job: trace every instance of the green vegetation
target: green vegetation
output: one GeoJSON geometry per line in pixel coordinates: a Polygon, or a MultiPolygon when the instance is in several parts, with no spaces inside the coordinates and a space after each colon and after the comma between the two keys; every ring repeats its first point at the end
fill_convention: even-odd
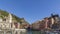
{"type": "MultiPolygon", "coordinates": [[[[25,23],[27,22],[23,19],[25,18],[20,18],[12,14],[13,20],[15,20],[20,23],[22,23],[22,20],[26,22],[25,23]]],[[[9,14],[9,13],[3,10],[0,10],[0,17],[3,18],[6,16],[6,18],[9,14]]]]}
{"type": "Polygon", "coordinates": [[[0,17],[3,18],[5,17],[3,16],[8,16],[9,13],[5,11],[1,10],[0,11],[0,17]]]}

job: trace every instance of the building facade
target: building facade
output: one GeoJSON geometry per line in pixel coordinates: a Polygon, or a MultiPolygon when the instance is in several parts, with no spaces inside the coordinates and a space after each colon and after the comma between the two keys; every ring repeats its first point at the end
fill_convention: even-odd
{"type": "Polygon", "coordinates": [[[12,15],[10,13],[6,18],[6,16],[3,18],[0,17],[0,29],[10,29],[15,28],[13,29],[17,28],[20,28],[20,23],[16,22],[13,22],[12,17],[12,15]]]}

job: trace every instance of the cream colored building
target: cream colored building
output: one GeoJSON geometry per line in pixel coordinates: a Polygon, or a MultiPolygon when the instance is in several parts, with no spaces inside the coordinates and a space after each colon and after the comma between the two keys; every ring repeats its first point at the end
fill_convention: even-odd
{"type": "Polygon", "coordinates": [[[7,18],[6,16],[3,20],[0,16],[0,29],[11,29],[12,17],[10,13],[7,18]]]}
{"type": "MultiPolygon", "coordinates": [[[[12,19],[12,15],[9,13],[8,17],[5,16],[3,20],[0,16],[0,28],[3,29],[16,29],[16,27],[12,19]]],[[[16,21],[17,26],[18,24],[17,28],[19,29],[20,27],[20,23],[17,23],[16,21]]]]}
{"type": "MultiPolygon", "coordinates": [[[[6,34],[11,33],[9,34],[13,33],[11,34],[16,34],[17,31],[17,34],[20,34],[21,30],[23,32],[27,30],[25,29],[20,29],[20,23],[15,22],[14,21],[13,23],[12,16],[13,15],[9,14],[8,17],[4,17],[4,18],[3,20],[0,16],[0,32],[3,32],[3,34],[6,34]],[[17,24],[17,29],[15,24],[15,23],[17,24]]],[[[1,34],[2,33],[0,33],[0,34],[1,34]]]]}

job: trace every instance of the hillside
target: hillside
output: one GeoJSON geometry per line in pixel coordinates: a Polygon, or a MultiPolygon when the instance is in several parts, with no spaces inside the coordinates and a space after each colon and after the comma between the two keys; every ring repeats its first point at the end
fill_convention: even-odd
{"type": "MultiPolygon", "coordinates": [[[[24,18],[20,18],[13,14],[12,13],[13,20],[15,20],[20,23],[24,23],[22,22],[27,23],[28,23],[24,18]]],[[[3,18],[6,16],[8,16],[9,13],[7,11],[1,10],[0,11],[0,17],[3,18]]]]}

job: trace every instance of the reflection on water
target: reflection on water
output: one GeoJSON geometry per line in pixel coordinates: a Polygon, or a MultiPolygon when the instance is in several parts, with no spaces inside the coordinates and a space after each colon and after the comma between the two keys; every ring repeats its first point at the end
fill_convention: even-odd
{"type": "Polygon", "coordinates": [[[27,34],[41,34],[41,32],[39,31],[27,31],[27,34]]]}
{"type": "Polygon", "coordinates": [[[46,32],[42,31],[44,32],[40,31],[28,31],[25,33],[20,33],[23,34],[60,34],[60,32],[46,32]]]}
{"type": "MultiPolygon", "coordinates": [[[[60,31],[30,31],[22,32],[21,30],[20,34],[60,34],[60,31]]],[[[1,31],[0,34],[12,34],[12,32],[9,32],[5,33],[1,31]]],[[[15,34],[17,34],[16,32],[15,34]]]]}
{"type": "Polygon", "coordinates": [[[21,34],[41,34],[41,32],[39,31],[29,31],[25,32],[21,32],[21,34]]]}

